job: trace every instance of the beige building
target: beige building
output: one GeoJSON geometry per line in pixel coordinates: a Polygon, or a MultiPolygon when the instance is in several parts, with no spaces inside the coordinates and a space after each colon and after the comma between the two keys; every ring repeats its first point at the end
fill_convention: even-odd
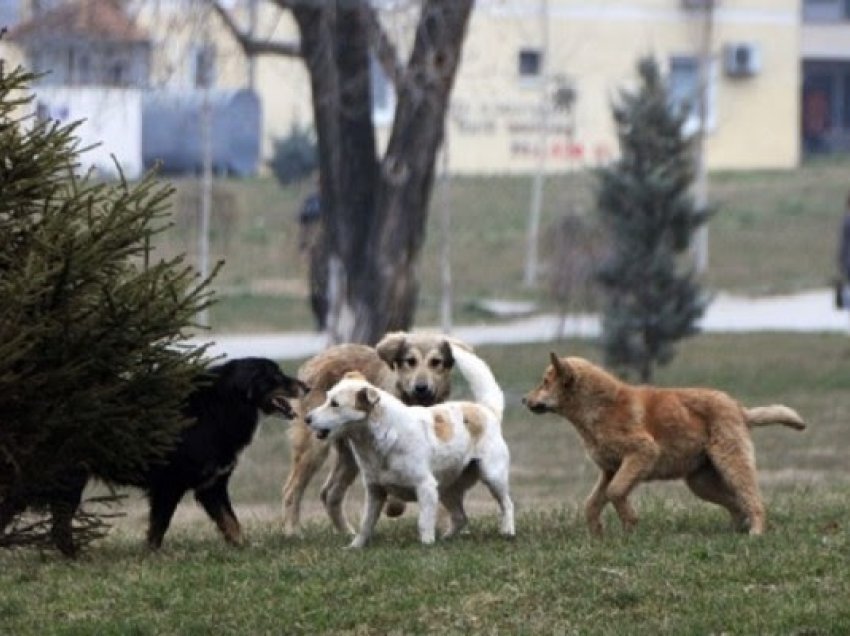
{"type": "MultiPolygon", "coordinates": [[[[710,169],[789,168],[798,164],[801,154],[801,33],[809,50],[824,34],[810,35],[809,25],[803,25],[803,0],[715,0],[716,9],[707,14],[704,0],[477,0],[453,94],[448,127],[449,169],[456,173],[522,173],[544,166],[550,172],[603,164],[618,152],[609,108],[619,89],[634,86],[636,61],[643,55],[653,54],[667,71],[675,100],[695,106],[700,90],[700,54],[708,49],[711,61],[707,85],[707,156],[710,169]]],[[[300,60],[275,57],[247,61],[221,24],[204,16],[203,3],[189,0],[136,0],[130,16],[150,37],[152,51],[148,88],[192,91],[210,79],[215,90],[254,87],[262,106],[262,156],[269,158],[275,139],[285,136],[293,124],[309,125],[312,118],[309,79],[300,60]]],[[[287,11],[261,3],[254,34],[261,39],[297,41],[297,32],[287,11]]],[[[385,137],[393,108],[392,89],[374,66],[375,120],[381,137],[385,137]]],[[[384,23],[393,35],[410,36],[416,16],[407,3],[385,3],[384,23]]],[[[228,4],[239,25],[249,25],[248,0],[228,4]]],[[[846,8],[845,0],[806,0],[806,5],[834,2],[846,8]]],[[[698,128],[696,107],[688,126],[698,128]]],[[[1,7],[17,0],[0,0],[1,7]]]]}
{"type": "MultiPolygon", "coordinates": [[[[788,168],[799,161],[799,50],[800,4],[798,0],[720,0],[708,26],[702,0],[480,0],[473,18],[453,100],[450,131],[451,167],[460,172],[525,172],[539,165],[541,144],[546,148],[545,167],[557,170],[605,162],[618,152],[609,108],[619,89],[634,86],[636,61],[642,55],[653,54],[666,70],[676,99],[694,101],[699,93],[699,59],[707,35],[712,59],[707,91],[708,159],[710,168],[788,168]],[[572,102],[570,108],[557,108],[558,95],[562,104],[572,102]]],[[[698,128],[695,108],[690,128],[698,128]]]]}

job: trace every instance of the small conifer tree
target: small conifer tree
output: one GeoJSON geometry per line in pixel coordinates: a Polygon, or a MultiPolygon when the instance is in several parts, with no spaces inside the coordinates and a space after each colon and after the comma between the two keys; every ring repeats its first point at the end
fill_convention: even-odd
{"type": "Polygon", "coordinates": [[[73,133],[76,126],[32,118],[32,97],[26,92],[35,77],[19,68],[5,73],[0,60],[0,547],[35,542],[34,531],[45,526],[20,520],[21,506],[42,502],[72,474],[95,475],[109,482],[133,482],[148,465],[162,458],[185,423],[179,411],[195,375],[204,367],[203,348],[189,348],[184,341],[197,313],[211,302],[208,283],[181,259],[156,260],[150,239],[166,227],[172,189],[149,176],[137,184],[100,182],[87,175],[79,176],[81,148],[73,133]]]}
{"type": "Polygon", "coordinates": [[[647,56],[636,65],[641,83],[634,92],[622,91],[612,109],[618,137],[620,156],[613,164],[598,171],[597,206],[610,235],[611,252],[598,273],[606,299],[603,315],[602,341],[606,362],[627,372],[634,371],[644,383],[652,379],[655,367],[673,359],[675,342],[698,331],[697,323],[710,299],[701,289],[688,255],[695,231],[708,220],[708,210],[697,209],[690,192],[695,173],[694,152],[690,138],[683,133],[686,111],[672,107],[665,82],[654,59],[647,56]]]}

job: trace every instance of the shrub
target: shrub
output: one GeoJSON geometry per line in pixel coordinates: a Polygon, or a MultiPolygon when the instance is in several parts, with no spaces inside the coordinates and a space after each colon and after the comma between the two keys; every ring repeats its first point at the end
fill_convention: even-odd
{"type": "Polygon", "coordinates": [[[274,141],[273,156],[269,164],[274,175],[282,185],[287,185],[305,178],[314,172],[318,166],[317,147],[314,134],[307,128],[293,124],[287,137],[274,141]]]}

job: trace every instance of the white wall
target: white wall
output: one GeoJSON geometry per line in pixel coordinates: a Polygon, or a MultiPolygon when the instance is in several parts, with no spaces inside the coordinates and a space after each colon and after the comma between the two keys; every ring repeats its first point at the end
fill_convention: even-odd
{"type": "Polygon", "coordinates": [[[36,103],[44,106],[48,116],[65,124],[80,120],[84,120],[75,133],[80,140],[80,148],[96,145],[81,156],[83,170],[92,167],[111,175],[117,175],[114,156],[126,177],[132,179],[138,178],[142,173],[141,132],[141,89],[78,87],[36,87],[36,103]]]}

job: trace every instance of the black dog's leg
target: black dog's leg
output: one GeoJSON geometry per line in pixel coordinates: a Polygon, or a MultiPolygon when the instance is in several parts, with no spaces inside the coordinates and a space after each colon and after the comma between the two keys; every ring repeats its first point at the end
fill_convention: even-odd
{"type": "Polygon", "coordinates": [[[218,527],[227,542],[234,545],[240,545],[242,541],[242,533],[240,524],[231,505],[227,489],[230,473],[221,477],[209,487],[195,492],[195,497],[218,527]]]}
{"type": "Polygon", "coordinates": [[[169,526],[175,510],[185,491],[171,488],[156,488],[149,492],[150,507],[149,524],[147,539],[148,546],[154,550],[160,548],[165,534],[169,526]]]}

